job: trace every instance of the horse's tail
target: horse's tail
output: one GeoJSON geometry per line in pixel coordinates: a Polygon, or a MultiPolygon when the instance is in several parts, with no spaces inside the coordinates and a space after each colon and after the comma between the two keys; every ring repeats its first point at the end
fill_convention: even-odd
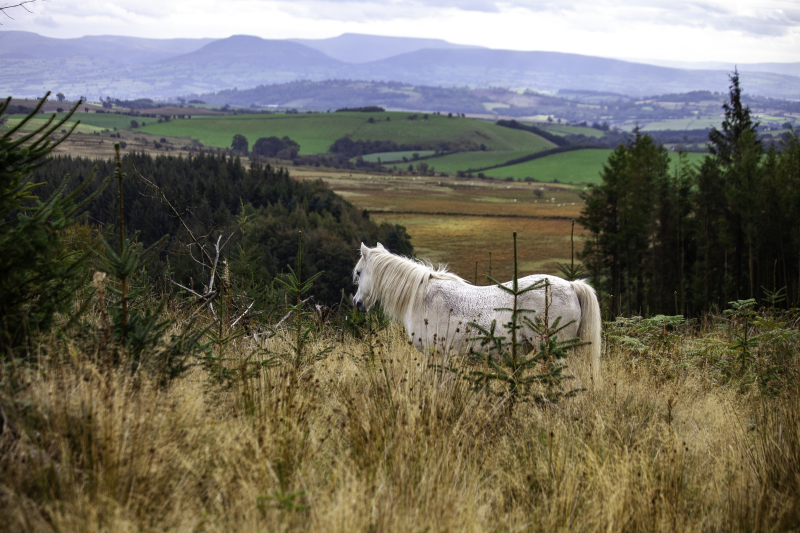
{"type": "Polygon", "coordinates": [[[591,361],[593,375],[595,383],[599,383],[600,377],[601,335],[601,313],[597,297],[594,289],[582,280],[578,280],[570,283],[578,298],[581,309],[581,316],[578,331],[579,338],[583,341],[589,341],[591,344],[586,347],[587,353],[591,361]]]}

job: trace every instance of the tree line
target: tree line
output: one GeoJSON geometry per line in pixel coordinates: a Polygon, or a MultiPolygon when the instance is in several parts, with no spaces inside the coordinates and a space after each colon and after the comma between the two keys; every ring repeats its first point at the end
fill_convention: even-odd
{"type": "Polygon", "coordinates": [[[581,257],[603,298],[607,315],[697,314],[726,307],[729,301],[753,298],[773,305],[800,305],[800,140],[796,131],[765,150],[757,134],[758,123],[754,121],[749,108],[743,104],[738,72],[732,73],[729,99],[723,106],[725,114],[721,128],[709,132],[709,154],[698,168],[690,165],[682,153],[675,169],[671,170],[668,150],[637,130],[631,139],[615,149],[601,171],[602,182],[584,192],[585,206],[578,221],[589,231],[581,257]]]}
{"type": "MultiPolygon", "coordinates": [[[[411,255],[414,249],[404,227],[373,222],[368,215],[334,193],[321,181],[299,181],[290,177],[287,170],[252,160],[247,169],[239,157],[203,154],[180,157],[130,153],[121,159],[127,175],[122,192],[125,228],[147,247],[168,234],[170,238],[163,254],[150,266],[153,273],[169,270],[176,281],[189,286],[197,272],[197,266],[187,252],[187,235],[180,222],[155,193],[135,178],[137,172],[157,185],[177,208],[188,227],[196,235],[227,235],[234,233],[226,257],[234,267],[247,270],[247,277],[261,286],[270,282],[296,260],[299,231],[303,231],[304,276],[309,277],[321,271],[311,291],[317,302],[331,305],[340,301],[343,292],[352,292],[351,272],[360,242],[373,246],[379,241],[396,253],[411,255]]],[[[36,190],[43,200],[53,193],[67,174],[72,176],[62,193],[67,195],[88,180],[93,180],[75,200],[79,202],[114,172],[114,161],[60,156],[36,171],[32,180],[48,184],[36,190]]],[[[89,223],[105,228],[117,224],[120,195],[111,187],[102,189],[86,209],[89,223]]]]}

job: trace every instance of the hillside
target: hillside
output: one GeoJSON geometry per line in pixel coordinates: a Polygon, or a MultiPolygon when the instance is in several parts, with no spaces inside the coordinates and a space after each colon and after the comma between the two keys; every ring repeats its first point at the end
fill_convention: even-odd
{"type": "Polygon", "coordinates": [[[552,144],[531,133],[505,128],[486,122],[469,119],[430,114],[426,120],[421,114],[390,112],[386,113],[323,113],[288,115],[281,114],[267,115],[260,114],[217,117],[197,117],[190,120],[173,120],[161,123],[149,122],[140,130],[149,134],[197,139],[205,145],[224,148],[230,146],[233,135],[242,134],[253,144],[259,137],[288,136],[300,144],[300,154],[326,153],[335,140],[348,135],[354,140],[391,140],[399,144],[411,144],[440,149],[443,143],[453,149],[465,149],[478,150],[482,143],[489,150],[525,150],[532,152],[552,147],[552,144]],[[409,116],[417,116],[412,121],[409,116]]]}
{"type": "MultiPolygon", "coordinates": [[[[673,92],[684,92],[701,89],[724,92],[728,85],[727,70],[698,70],[678,69],[583,55],[552,52],[527,52],[503,50],[470,49],[466,50],[430,50],[411,52],[369,64],[357,71],[362,79],[399,79],[411,83],[430,85],[454,85],[522,87],[540,90],[577,89],[591,89],[597,91],[609,91],[635,96],[673,92]]],[[[752,72],[747,76],[749,93],[786,98],[800,98],[800,77],[777,74],[752,72]]]]}
{"type": "Polygon", "coordinates": [[[479,48],[481,47],[454,44],[440,39],[432,39],[401,37],[392,37],[350,33],[346,33],[337,37],[326,39],[291,39],[291,41],[302,44],[308,47],[319,51],[335,59],[350,63],[365,63],[385,59],[393,56],[425,49],[450,49],[479,48]]]}
{"type": "MultiPolygon", "coordinates": [[[[82,60],[107,62],[111,65],[129,65],[148,62],[155,62],[195,51],[215,40],[210,38],[194,39],[175,38],[169,39],[153,39],[108,35],[63,39],[51,38],[24,31],[1,31],[0,36],[0,59],[3,63],[16,60],[35,61],[64,60],[71,63],[82,60]]],[[[31,67],[34,71],[38,66],[35,62],[31,67]]]]}
{"type": "MultiPolygon", "coordinates": [[[[235,36],[218,40],[161,40],[114,37],[86,37],[79,39],[51,39],[24,32],[3,32],[0,36],[0,92],[20,97],[40,96],[47,89],[63,92],[69,96],[86,95],[93,99],[103,96],[164,98],[304,80],[353,79],[379,81],[395,80],[406,84],[451,87],[504,87],[552,91],[563,89],[613,92],[636,96],[696,90],[726,91],[728,70],[698,70],[671,68],[585,55],[535,51],[517,51],[459,47],[442,41],[346,35],[331,40],[305,41],[272,40],[249,36],[235,36]]],[[[772,72],[747,72],[747,89],[750,94],[782,98],[800,98],[800,77],[772,72]]],[[[796,72],[787,66],[784,72],[796,72]]]]}

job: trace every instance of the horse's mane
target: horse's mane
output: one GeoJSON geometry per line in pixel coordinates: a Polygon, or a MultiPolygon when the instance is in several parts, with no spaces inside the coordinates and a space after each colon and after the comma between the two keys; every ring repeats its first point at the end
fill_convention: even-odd
{"type": "Polygon", "coordinates": [[[434,266],[428,262],[396,255],[382,248],[369,249],[368,260],[370,264],[372,288],[364,303],[369,308],[379,301],[385,313],[394,318],[402,318],[409,308],[419,310],[424,303],[430,280],[445,280],[468,284],[466,280],[448,271],[445,265],[434,266]]]}

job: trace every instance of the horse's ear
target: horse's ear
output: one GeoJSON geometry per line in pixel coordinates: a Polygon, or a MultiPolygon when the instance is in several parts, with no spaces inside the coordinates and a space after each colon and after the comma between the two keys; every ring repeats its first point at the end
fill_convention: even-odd
{"type": "Polygon", "coordinates": [[[384,246],[379,242],[378,241],[376,248],[381,250],[385,250],[384,246]]]}
{"type": "Polygon", "coordinates": [[[361,246],[361,253],[362,257],[366,257],[369,251],[369,249],[362,241],[361,246]]]}

